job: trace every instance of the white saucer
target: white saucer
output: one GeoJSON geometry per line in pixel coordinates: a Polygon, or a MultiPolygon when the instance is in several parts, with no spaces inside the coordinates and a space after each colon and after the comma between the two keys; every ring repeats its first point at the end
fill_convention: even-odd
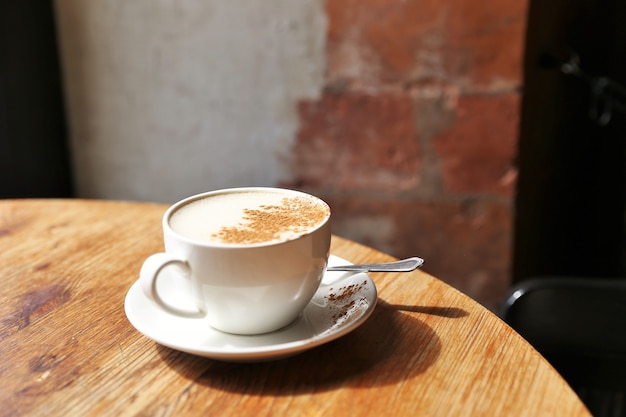
{"type": "MultiPolygon", "coordinates": [[[[184,318],[168,313],[160,308],[152,301],[145,297],[138,284],[134,283],[125,297],[125,312],[130,323],[141,333],[159,344],[184,352],[215,359],[229,361],[253,361],[275,359],[290,356],[339,338],[360,326],[373,312],[377,299],[377,291],[375,285],[368,275],[363,273],[326,272],[320,288],[304,311],[296,321],[284,328],[271,333],[249,336],[229,334],[218,331],[209,326],[203,318],[184,318]]],[[[328,265],[350,264],[344,260],[331,254],[328,265]]]]}

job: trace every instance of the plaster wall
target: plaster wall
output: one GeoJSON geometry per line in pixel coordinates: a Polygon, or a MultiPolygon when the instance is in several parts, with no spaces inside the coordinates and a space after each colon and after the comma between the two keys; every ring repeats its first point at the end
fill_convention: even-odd
{"type": "Polygon", "coordinates": [[[296,102],[318,98],[323,82],[326,23],[322,0],[269,0],[265,1],[191,0],[115,0],[105,1],[55,0],[77,193],[79,197],[172,202],[191,194],[217,188],[250,185],[273,185],[290,179],[289,156],[297,127],[296,102]]]}

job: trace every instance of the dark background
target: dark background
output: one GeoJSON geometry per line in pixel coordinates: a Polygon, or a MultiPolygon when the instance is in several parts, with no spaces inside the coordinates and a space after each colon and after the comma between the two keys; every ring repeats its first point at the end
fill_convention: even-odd
{"type": "Polygon", "coordinates": [[[517,281],[527,278],[548,275],[599,277],[623,277],[625,273],[624,217],[625,175],[624,171],[626,126],[626,96],[620,90],[626,83],[626,2],[618,0],[599,1],[533,0],[530,5],[525,56],[524,83],[519,146],[519,163],[520,173],[516,198],[515,245],[513,279],[517,281]],[[573,57],[577,56],[584,76],[564,73],[559,66],[573,57]],[[602,123],[593,113],[600,113],[612,109],[609,123],[602,123]],[[610,87],[599,89],[599,77],[606,77],[610,87]]]}
{"type": "Polygon", "coordinates": [[[52,2],[31,0],[0,0],[0,198],[43,197],[69,197],[73,194],[67,133],[63,101],[59,61],[52,2]]]}

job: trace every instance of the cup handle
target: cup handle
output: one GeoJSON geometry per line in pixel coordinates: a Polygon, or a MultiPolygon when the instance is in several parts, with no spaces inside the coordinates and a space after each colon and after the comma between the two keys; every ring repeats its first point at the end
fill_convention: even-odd
{"type": "MultiPolygon", "coordinates": [[[[180,316],[192,318],[199,318],[204,317],[204,313],[197,307],[189,310],[181,308],[165,301],[158,292],[157,283],[158,278],[163,269],[169,266],[178,266],[188,273],[190,272],[190,267],[186,260],[182,259],[178,256],[167,253],[158,253],[150,256],[145,260],[140,271],[139,281],[144,294],[160,306],[164,310],[173,314],[180,316]]],[[[190,304],[196,305],[195,302],[190,304]]]]}

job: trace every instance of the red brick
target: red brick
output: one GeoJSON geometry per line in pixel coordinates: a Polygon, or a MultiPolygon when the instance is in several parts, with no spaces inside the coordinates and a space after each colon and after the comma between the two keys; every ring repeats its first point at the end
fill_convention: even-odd
{"type": "Polygon", "coordinates": [[[493,84],[518,85],[521,78],[521,63],[527,1],[501,0],[486,0],[478,5],[472,0],[452,0],[444,2],[436,0],[407,0],[403,1],[365,0],[335,0],[326,2],[326,11],[329,21],[327,51],[328,78],[330,82],[346,79],[358,84],[374,85],[392,83],[401,83],[439,79],[458,84],[467,84],[468,88],[493,84]]]}
{"type": "Polygon", "coordinates": [[[369,200],[349,198],[326,197],[333,211],[333,233],[365,244],[400,258],[418,255],[426,260],[423,270],[457,288],[494,311],[504,296],[510,283],[510,278],[512,215],[511,204],[506,202],[473,200],[454,201],[392,200],[369,200]]]}
{"type": "Polygon", "coordinates": [[[304,187],[330,190],[377,190],[394,191],[408,189],[418,184],[418,150],[412,102],[407,94],[380,94],[375,96],[357,93],[352,94],[326,94],[318,101],[306,101],[299,104],[300,125],[293,156],[293,175],[297,184],[304,187]]]}
{"type": "Polygon", "coordinates": [[[514,193],[516,173],[514,162],[517,151],[520,97],[517,93],[495,96],[468,96],[460,98],[456,110],[456,119],[447,129],[433,139],[434,147],[438,155],[444,184],[446,191],[457,193],[485,193],[510,196],[514,193]]]}
{"type": "Polygon", "coordinates": [[[472,85],[505,84],[505,88],[511,85],[520,85],[522,76],[522,62],[528,1],[504,0],[487,0],[478,6],[474,0],[454,0],[450,6],[451,10],[445,31],[449,38],[444,51],[446,65],[454,77],[462,77],[466,73],[472,85]]]}

